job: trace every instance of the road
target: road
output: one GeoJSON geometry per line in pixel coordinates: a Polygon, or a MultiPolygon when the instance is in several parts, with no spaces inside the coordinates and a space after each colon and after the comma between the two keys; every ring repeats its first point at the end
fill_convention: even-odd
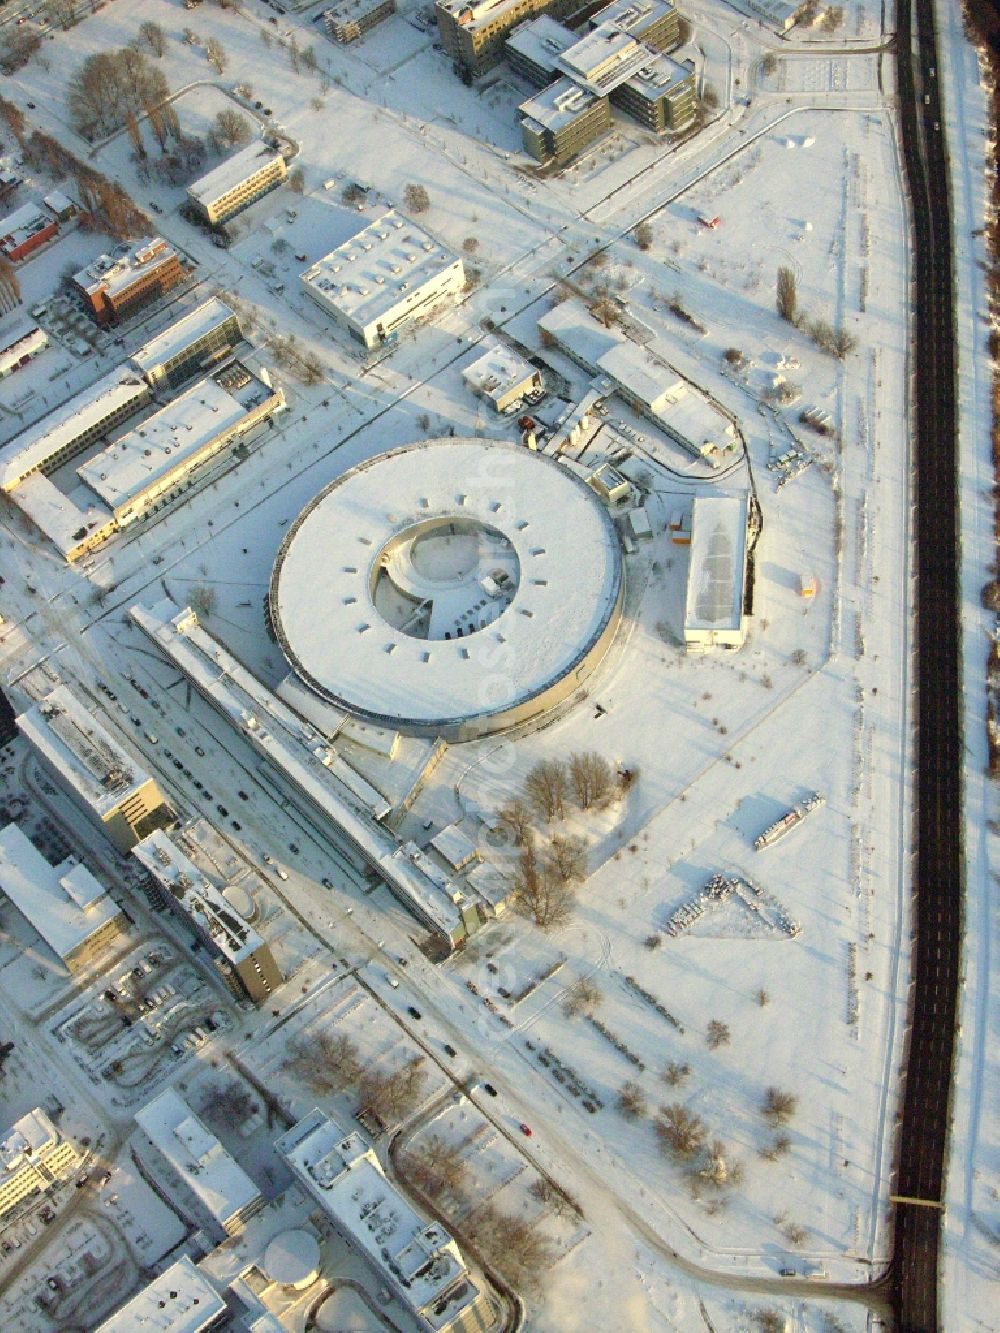
{"type": "MultiPolygon", "coordinates": [[[[958,551],[956,361],[950,194],[939,85],[933,0],[899,0],[897,66],[903,152],[912,206],[914,235],[915,445],[914,449],[917,712],[914,837],[914,931],[910,1029],[897,1148],[895,1195],[938,1204],[943,1199],[955,1041],[963,911],[962,760],[958,551]]],[[[907,1203],[896,1205],[891,1290],[897,1326],[908,1333],[939,1329],[938,1286],[942,1214],[939,1208],[907,1203]]]]}

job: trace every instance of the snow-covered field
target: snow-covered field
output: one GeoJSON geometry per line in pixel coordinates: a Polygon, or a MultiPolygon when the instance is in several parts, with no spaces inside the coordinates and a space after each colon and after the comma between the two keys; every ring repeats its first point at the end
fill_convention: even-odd
{"type": "MultiPolygon", "coordinates": [[[[75,683],[145,757],[182,813],[216,819],[238,858],[273,857],[262,927],[288,980],[265,1011],[240,1011],[190,962],[232,1024],[202,1051],[149,1071],[149,1087],[170,1080],[209,1118],[225,1076],[266,1088],[293,1117],[317,1104],[353,1128],[355,1089],[316,1092],[289,1054],[345,1033],[382,1073],[421,1054],[429,1077],[408,1135],[453,1137],[466,1157],[470,1192],[456,1224],[487,1199],[537,1221],[556,1252],[544,1300],[530,1303],[531,1328],[757,1329],[767,1309],[798,1331],[865,1327],[864,1305],[823,1303],[824,1284],[865,1284],[889,1257],[888,1194],[907,983],[909,787],[908,243],[904,205],[878,3],[847,2],[840,33],[796,32],[782,43],[739,4],[692,0],[690,57],[721,98],[714,120],[678,148],[624,120],[562,175],[539,179],[521,150],[515,106],[529,91],[503,66],[473,89],[454,77],[421,8],[411,3],[354,47],[335,47],[311,21],[320,5],[288,17],[252,0],[240,12],[151,0],[118,0],[46,44],[6,86],[37,124],[124,185],[197,265],[193,287],[85,355],[55,342],[17,381],[0,381],[0,442],[108,369],[168,320],[215,291],[238,298],[253,352],[285,385],[290,408],[242,460],[213,463],[181,502],[70,570],[5,508],[0,661],[16,705],[57,676],[75,683]],[[629,792],[604,812],[574,812],[540,834],[583,838],[588,868],[571,923],[546,933],[511,913],[436,970],[411,945],[419,932],[398,903],[347,867],[331,834],[282,794],[249,751],[122,618],[133,601],[212,595],[207,627],[272,688],[288,668],[265,628],[263,599],[287,524],[344,469],[396,445],[448,432],[516,439],[516,426],[473,397],[460,379],[491,321],[505,337],[549,362],[561,391],[538,411],[549,422],[588,386],[582,370],[541,342],[536,321],[563,294],[611,291],[633,332],[737,418],[748,452],[716,484],[665,443],[646,458],[653,537],[628,555],[625,617],[615,645],[578,700],[523,733],[450,748],[398,828],[420,841],[459,818],[487,858],[509,872],[514,858],[481,821],[518,791],[535,763],[591,749],[637,776],[629,792]],[[297,148],[305,192],[277,189],[235,219],[233,248],[221,250],[177,214],[185,190],[143,177],[124,133],[91,147],[69,128],[63,93],[67,77],[90,51],[126,44],[146,19],[167,31],[162,67],[184,133],[202,137],[242,83],[297,148]],[[431,196],[420,223],[479,272],[461,304],[367,359],[299,292],[298,273],[402,196],[410,182],[431,196]],[[762,512],[749,643],[736,654],[688,658],[681,649],[689,548],[673,542],[668,522],[700,493],[744,490],[753,481],[762,512]],[[725,1167],[711,1181],[668,1159],[655,1125],[664,1105],[698,1116],[725,1167]],[[792,270],[800,313],[846,330],[857,345],[840,361],[775,313],[777,268],[792,270]],[[744,886],[675,935],[667,922],[720,872],[744,886]],[[753,851],[758,833],[815,790],[826,802],[775,847],[753,851]],[[580,1201],[582,1220],[544,1212],[528,1188],[543,1173],[580,1201]],[[109,709],[92,684],[135,672],[161,712],[121,686],[130,717],[109,709]],[[289,336],[322,367],[316,384],[274,366],[289,336]],[[769,1087],[795,1096],[787,1125],[769,1124],[761,1112],[769,1087]],[[797,441],[812,464],[793,480],[768,465],[797,441]],[[150,724],[174,747],[181,770],[140,739],[150,724]],[[806,407],[829,415],[833,434],[821,437],[798,420],[806,407]],[[591,1012],[567,1013],[570,986],[589,981],[591,1012]],[[209,36],[222,42],[228,63],[219,77],[204,57],[209,36]],[[624,1083],[637,1084],[635,1116],[618,1109],[624,1083]],[[342,198],[352,182],[369,191],[360,206],[342,198]],[[631,234],[641,219],[652,228],[647,250],[631,234]]],[[[25,1036],[0,1088],[0,1126],[34,1103],[22,1072],[29,1051],[49,1093],[65,1082],[85,1094],[67,1113],[68,1133],[100,1124],[123,1177],[116,1206],[81,1206],[45,1251],[68,1256],[94,1226],[121,1259],[120,1292],[179,1240],[178,1223],[137,1176],[128,1149],[135,1098],[102,1074],[69,1033],[74,1015],[99,1001],[98,984],[77,997],[24,922],[2,909],[0,992],[13,999],[25,1036]]],[[[990,1122],[988,885],[990,796],[970,779],[970,929],[967,1014],[949,1209],[948,1328],[987,1321],[997,1205],[990,1122]]],[[[990,477],[984,454],[990,385],[973,319],[981,283],[972,250],[959,273],[965,319],[969,629],[977,635],[990,477]]],[[[981,89],[958,22],[942,25],[956,136],[964,125],[956,225],[964,236],[981,226],[981,89]]],[[[23,266],[25,308],[51,294],[62,272],[99,254],[107,239],[75,230],[23,266]]],[[[242,1129],[212,1124],[271,1196],[285,1184],[263,1122],[242,1129]]],[[[1,1298],[20,1328],[58,1326],[30,1300],[44,1275],[38,1239],[1,1298]]],[[[91,838],[54,792],[50,815],[69,837],[91,838]]],[[[126,948],[142,946],[158,929],[142,909],[126,948]]],[[[651,425],[616,401],[614,419],[651,436],[651,425]]],[[[969,699],[981,697],[979,651],[969,654],[969,699]]],[[[3,799],[22,791],[23,754],[16,755],[3,799]]],[[[969,734],[978,769],[983,729],[977,714],[969,734]]],[[[62,184],[38,175],[22,198],[62,184]]],[[[2,339],[24,314],[0,317],[2,339]]]]}

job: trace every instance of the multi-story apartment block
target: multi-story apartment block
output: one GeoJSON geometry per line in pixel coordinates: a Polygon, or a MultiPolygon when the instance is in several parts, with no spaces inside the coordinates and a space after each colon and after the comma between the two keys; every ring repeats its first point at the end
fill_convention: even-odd
{"type": "Polygon", "coordinates": [[[122,853],[127,851],[155,829],[171,825],[176,819],[154,780],[94,719],[91,712],[62,684],[17,717],[17,725],[48,772],[122,853]]]}
{"type": "Polygon", "coordinates": [[[594,104],[598,98],[619,108],[653,132],[679,132],[694,122],[696,107],[693,64],[675,61],[636,36],[650,31],[658,42],[665,39],[673,27],[667,21],[677,13],[656,13],[665,0],[649,0],[627,7],[618,0],[594,18],[612,11],[616,19],[600,23],[581,39],[546,15],[522,26],[506,41],[510,65],[527,80],[544,88],[543,93],[521,105],[522,133],[526,150],[539,161],[552,161],[561,166],[599,135],[609,122],[594,104]],[[588,96],[573,98],[574,90],[588,96]]]}
{"type": "Polygon", "coordinates": [[[132,853],[146,869],[153,883],[161,889],[162,902],[171,912],[182,916],[198,936],[233,994],[261,1005],[284,982],[269,947],[254,928],[235,912],[220,888],[188,857],[175,840],[157,830],[132,849],[132,853]]]}
{"type": "Polygon", "coordinates": [[[15,1122],[0,1138],[0,1221],[12,1213],[25,1199],[45,1193],[56,1183],[67,1178],[77,1167],[80,1159],[74,1145],[61,1135],[47,1114],[40,1108],[35,1108],[15,1122]]]}
{"type": "Polygon", "coordinates": [[[542,14],[548,14],[556,18],[564,17],[580,7],[579,0],[479,0],[478,4],[465,0],[437,0],[435,11],[442,45],[453,61],[457,71],[467,80],[478,77],[497,64],[503,58],[505,38],[519,23],[542,14]]]}
{"type": "Polygon", "coordinates": [[[161,238],[155,237],[117,247],[111,254],[102,255],[73,277],[72,284],[88,313],[101,328],[126,319],[182,281],[187,275],[176,250],[161,238]]]}
{"type": "Polygon", "coordinates": [[[282,154],[262,143],[254,143],[235,154],[189,186],[187,192],[192,207],[211,225],[221,224],[280,184],[287,177],[287,166],[282,154]]]}
{"type": "Polygon", "coordinates": [[[396,12],[396,0],[339,0],[341,1],[323,12],[323,19],[328,34],[333,40],[345,44],[355,41],[372,28],[396,12]]]}
{"type": "Polygon", "coordinates": [[[149,341],[131,356],[131,362],[153,389],[175,388],[198,372],[206,373],[219,361],[225,358],[243,339],[237,315],[217,296],[204,303],[149,341]]]}
{"type": "Polygon", "coordinates": [[[538,162],[553,162],[557,167],[565,165],[606,132],[612,123],[608,96],[599,96],[579,87],[565,76],[550,84],[519,106],[524,147],[538,162]]]}

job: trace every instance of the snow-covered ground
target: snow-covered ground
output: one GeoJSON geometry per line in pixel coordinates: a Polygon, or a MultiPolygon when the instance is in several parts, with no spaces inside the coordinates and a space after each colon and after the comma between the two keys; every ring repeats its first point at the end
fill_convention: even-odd
{"type": "MultiPolygon", "coordinates": [[[[328,43],[317,25],[248,0],[242,12],[148,0],[119,0],[53,40],[7,84],[31,119],[123,183],[197,266],[192,287],[85,355],[55,344],[20,378],[0,384],[0,441],[115,365],[132,348],[213,290],[238,298],[257,363],[271,368],[289,336],[323,368],[315,385],[279,369],[290,408],[242,461],[212,464],[182,502],[68,570],[9,509],[4,512],[1,661],[16,704],[58,676],[70,681],[144,757],[184,816],[201,811],[251,865],[267,851],[265,931],[288,981],[263,1012],[238,1011],[197,961],[184,964],[232,1021],[203,1050],[150,1070],[148,1086],[175,1083],[209,1119],[223,1065],[251,1091],[260,1082],[295,1116],[319,1102],[347,1126],[357,1110],[352,1088],[318,1095],[288,1056],[323,1035],[349,1034],[371,1066],[385,1070],[422,1053],[430,1076],[415,1130],[469,1138],[473,1197],[530,1210],[529,1182],[542,1170],[582,1204],[579,1230],[549,1215],[541,1224],[560,1252],[530,1326],[661,1328],[754,1329],[772,1308],[798,1331],[865,1327],[863,1305],[824,1305],[823,1284],[864,1284],[888,1257],[887,1199],[906,993],[909,690],[907,233],[879,3],[848,2],[840,33],[795,32],[785,42],[723,0],[692,0],[690,55],[722,104],[705,129],[677,148],[625,122],[562,175],[539,180],[521,151],[515,108],[528,90],[503,66],[477,89],[458,81],[415,4],[348,49],[328,43]],[[517,436],[461,383],[490,319],[506,338],[548,360],[567,401],[583,394],[589,377],[540,341],[536,324],[564,284],[585,295],[606,286],[625,307],[629,329],[736,416],[748,450],[717,484],[734,493],[754,482],[763,514],[749,643],[739,654],[691,659],[680,651],[688,557],[668,523],[712,487],[662,442],[645,456],[653,537],[629,554],[623,630],[582,698],[524,734],[450,748],[399,828],[422,841],[459,818],[487,858],[510,870],[511,852],[487,836],[480,818],[511,797],[535,762],[592,749],[638,775],[630,792],[606,812],[570,814],[556,830],[585,840],[589,867],[572,923],[547,935],[509,915],[436,970],[412,946],[420,931],[395,900],[357,875],[335,844],[122,616],[132,602],[212,596],[207,626],[272,688],[288,668],[264,626],[263,599],[287,524],[344,469],[396,445],[445,433],[517,436]],[[305,193],[276,190],[234,220],[235,245],[223,251],[178,216],[184,187],[143,178],[123,132],[92,148],[68,127],[62,88],[85,54],[131,41],[140,20],[158,21],[169,35],[162,66],[185,134],[202,136],[242,82],[298,148],[305,193]],[[299,292],[298,273],[402,195],[407,182],[426,186],[431,202],[420,223],[479,271],[462,304],[367,359],[299,292]],[[663,1104],[683,1104],[724,1147],[726,1187],[694,1183],[664,1155],[653,1122],[663,1104]],[[794,273],[800,312],[850,332],[858,346],[841,362],[774,313],[776,269],[794,273]],[[666,923],[719,872],[745,885],[676,937],[666,923]],[[755,853],[752,839],[812,790],[827,802],[777,846],[755,853]],[[769,1086],[792,1092],[798,1101],[778,1151],[760,1108],[769,1086]],[[600,995],[592,1014],[566,1014],[567,988],[586,977],[600,995]],[[793,480],[767,466],[798,440],[812,465],[793,480]],[[646,1112],[627,1120],[616,1105],[624,1081],[635,1081],[646,1112]],[[805,407],[829,414],[834,434],[823,438],[798,421],[805,407]],[[203,43],[216,36],[229,57],[221,78],[206,62],[203,43]],[[115,681],[124,712],[93,690],[94,677],[115,681]],[[315,46],[315,73],[278,43],[315,46]],[[652,227],[648,251],[631,237],[640,219],[652,227]],[[360,207],[342,198],[352,182],[369,191],[360,207]],[[812,1282],[783,1297],[783,1272],[812,1282]],[[711,1021],[729,1035],[711,1046],[711,1021]]],[[[135,1101],[74,1040],[82,1011],[100,1003],[99,980],[79,994],[51,969],[35,936],[4,909],[0,991],[15,1003],[47,1087],[80,1089],[72,1114],[102,1125],[123,1175],[117,1205],[76,1207],[67,1227],[110,1229],[123,1262],[147,1264],[177,1245],[180,1225],[139,1179],[127,1147],[135,1101]]],[[[987,1316],[997,1173],[983,1155],[989,1142],[987,791],[970,778],[970,929],[963,1067],[949,1211],[951,1324],[987,1316]]],[[[966,322],[969,511],[978,526],[968,550],[968,626],[979,633],[983,552],[989,544],[988,459],[974,448],[989,414],[989,383],[971,312],[966,322]]],[[[981,226],[981,89],[956,19],[942,61],[969,163],[955,196],[962,235],[981,226]]],[[[27,299],[47,297],[62,272],[105,249],[102,238],[74,231],[23,267],[27,299]]],[[[236,1129],[213,1125],[272,1193],[283,1185],[262,1125],[236,1129]]],[[[4,1297],[21,1313],[46,1274],[33,1262],[4,1297]]],[[[11,1078],[0,1089],[0,1124],[20,1114],[30,1090],[11,1078]]],[[[959,269],[964,310],[978,308],[978,250],[959,269]]],[[[93,838],[52,791],[52,820],[89,848],[93,838]]],[[[142,908],[126,947],[141,949],[157,930],[142,908]]],[[[651,438],[652,427],[616,401],[614,419],[651,438]]],[[[981,661],[969,653],[969,698],[981,698],[981,661]]],[[[29,778],[15,745],[9,796],[29,778]]],[[[566,403],[550,398],[538,415],[552,421],[566,403]]],[[[36,1306],[24,1328],[53,1328],[36,1306]]],[[[976,720],[968,742],[978,757],[984,729],[976,720]]]]}

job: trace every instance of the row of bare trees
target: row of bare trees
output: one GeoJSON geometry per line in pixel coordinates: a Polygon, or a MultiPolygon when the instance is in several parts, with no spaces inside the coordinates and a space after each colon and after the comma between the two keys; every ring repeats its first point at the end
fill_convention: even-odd
{"type": "Polygon", "coordinates": [[[96,231],[104,232],[119,240],[148,235],[152,229],[150,219],[138,207],[124,188],[117,181],[112,181],[78,158],[54,138],[38,130],[29,132],[24,115],[15,104],[0,97],[0,118],[16,139],[26,164],[36,170],[47,171],[55,180],[71,175],[75,180],[77,198],[81,208],[80,226],[96,231]]]}
{"type": "MultiPolygon", "coordinates": [[[[471,1237],[489,1265],[498,1268],[512,1284],[523,1290],[535,1289],[556,1258],[553,1246],[538,1231],[534,1222],[505,1212],[489,1200],[475,1208],[462,1223],[463,1230],[471,1237]]],[[[468,1182],[468,1168],[459,1146],[433,1134],[426,1142],[408,1147],[399,1162],[403,1172],[416,1188],[445,1212],[458,1213],[466,1207],[463,1190],[468,1182]]],[[[530,1188],[532,1197],[559,1214],[572,1207],[567,1198],[549,1181],[540,1176],[530,1188]]]]}
{"type": "Polygon", "coordinates": [[[365,1067],[356,1044],[347,1034],[320,1032],[310,1038],[308,1043],[301,1041],[293,1045],[284,1065],[285,1070],[318,1095],[336,1094],[356,1084],[359,1101],[363,1107],[370,1110],[386,1125],[400,1122],[418,1103],[427,1080],[423,1055],[417,1055],[395,1070],[383,1070],[365,1067]]]}

